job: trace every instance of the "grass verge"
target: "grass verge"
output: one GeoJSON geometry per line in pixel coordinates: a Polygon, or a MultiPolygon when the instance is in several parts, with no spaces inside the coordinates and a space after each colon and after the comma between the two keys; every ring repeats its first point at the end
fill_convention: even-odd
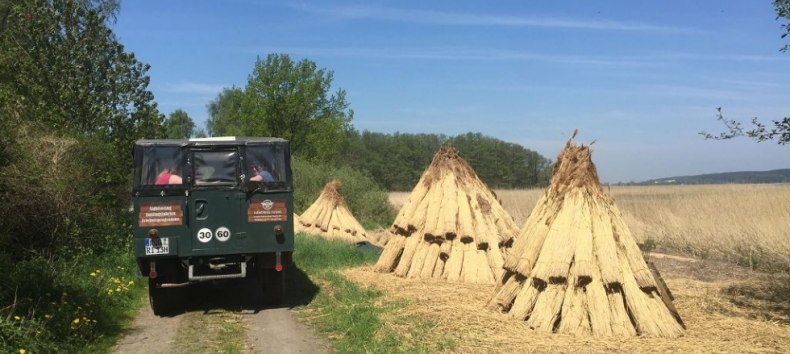
{"type": "Polygon", "coordinates": [[[136,270],[131,253],[119,251],[115,254],[96,255],[82,255],[68,261],[54,262],[42,257],[36,257],[12,264],[0,260],[0,269],[5,269],[0,275],[0,296],[7,305],[0,309],[0,352],[10,353],[73,352],[106,352],[121,334],[123,328],[133,317],[142,304],[140,300],[145,293],[145,286],[136,275],[136,270]]]}
{"type": "MultiPolygon", "coordinates": [[[[307,274],[308,280],[319,287],[315,296],[307,305],[298,308],[298,313],[315,328],[329,338],[335,352],[344,353],[426,353],[446,349],[447,343],[432,343],[423,335],[434,325],[428,321],[395,315],[395,311],[407,305],[405,301],[389,301],[382,291],[372,288],[363,288],[348,280],[340,271],[346,268],[372,264],[379,257],[375,250],[365,251],[346,243],[326,240],[322,238],[298,234],[296,240],[294,259],[298,268],[307,274]],[[410,328],[405,333],[395,328],[410,328]]],[[[293,284],[298,290],[300,284],[293,284]]]]}

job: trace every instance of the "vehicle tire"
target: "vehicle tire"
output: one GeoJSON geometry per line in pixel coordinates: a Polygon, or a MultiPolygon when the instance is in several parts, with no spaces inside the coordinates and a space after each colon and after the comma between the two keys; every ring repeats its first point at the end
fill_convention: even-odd
{"type": "Polygon", "coordinates": [[[158,287],[155,281],[149,278],[149,303],[152,310],[155,315],[160,317],[169,315],[173,312],[172,295],[170,289],[166,289],[158,287]]]}
{"type": "Polygon", "coordinates": [[[259,288],[262,292],[262,299],[265,305],[274,306],[278,306],[282,304],[284,296],[285,285],[284,283],[285,279],[284,270],[279,272],[274,269],[268,268],[264,268],[263,263],[259,261],[256,268],[257,277],[257,281],[259,288]]]}
{"type": "Polygon", "coordinates": [[[263,281],[266,302],[273,306],[280,306],[283,304],[285,289],[285,269],[278,272],[274,269],[266,269],[264,283],[263,281]]]}

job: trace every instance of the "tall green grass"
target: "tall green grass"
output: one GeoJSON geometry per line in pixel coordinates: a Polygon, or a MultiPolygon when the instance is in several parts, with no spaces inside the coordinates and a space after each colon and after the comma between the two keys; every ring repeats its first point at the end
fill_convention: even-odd
{"type": "Polygon", "coordinates": [[[310,281],[320,288],[310,303],[299,310],[303,317],[319,331],[331,338],[333,350],[339,353],[424,353],[439,350],[434,344],[426,343],[421,336],[432,324],[410,318],[398,318],[392,312],[407,305],[403,302],[387,301],[384,293],[375,289],[362,288],[347,279],[340,273],[341,269],[374,263],[378,256],[377,251],[364,251],[350,244],[302,234],[297,234],[294,257],[297,268],[308,275],[310,281]],[[387,326],[381,318],[385,316],[399,323],[407,323],[412,329],[408,339],[387,326]]]}

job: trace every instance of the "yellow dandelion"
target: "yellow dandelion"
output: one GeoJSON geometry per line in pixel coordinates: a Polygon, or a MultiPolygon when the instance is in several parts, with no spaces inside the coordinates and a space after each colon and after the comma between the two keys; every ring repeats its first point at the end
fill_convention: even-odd
{"type": "Polygon", "coordinates": [[[79,318],[75,318],[72,322],[74,324],[78,324],[80,323],[80,319],[79,318]]]}
{"type": "Polygon", "coordinates": [[[96,272],[92,272],[91,271],[90,276],[95,277],[97,276],[97,273],[96,272]]]}
{"type": "Polygon", "coordinates": [[[20,348],[18,352],[21,354],[25,354],[27,353],[26,349],[22,348],[20,348]]]}
{"type": "Polygon", "coordinates": [[[14,319],[18,321],[22,319],[21,318],[20,316],[14,316],[14,319]]]}

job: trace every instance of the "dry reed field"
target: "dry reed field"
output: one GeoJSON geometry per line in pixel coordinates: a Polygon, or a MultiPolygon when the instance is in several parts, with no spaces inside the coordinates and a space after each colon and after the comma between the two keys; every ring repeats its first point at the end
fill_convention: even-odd
{"type": "MultiPolygon", "coordinates": [[[[626,222],[638,243],[651,242],[663,249],[671,249],[694,257],[719,259],[758,269],[775,270],[790,270],[790,185],[732,185],[648,186],[618,186],[605,189],[614,199],[626,222]]],[[[523,224],[543,189],[497,191],[505,209],[509,211],[519,226],[523,224]]]]}
{"type": "MultiPolygon", "coordinates": [[[[718,259],[757,269],[774,270],[790,270],[790,185],[739,185],[642,186],[621,186],[605,187],[605,191],[613,197],[626,223],[639,243],[649,242],[661,249],[666,249],[702,259],[718,259]]],[[[522,226],[545,189],[495,190],[503,206],[514,219],[517,225],[522,226]]],[[[409,192],[394,192],[389,194],[391,203],[398,209],[408,198],[409,192]]]]}

